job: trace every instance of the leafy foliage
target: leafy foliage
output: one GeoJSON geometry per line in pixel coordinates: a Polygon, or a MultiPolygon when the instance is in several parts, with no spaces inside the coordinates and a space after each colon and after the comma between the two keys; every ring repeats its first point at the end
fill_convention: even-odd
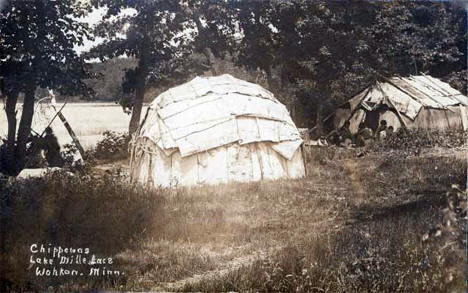
{"type": "Polygon", "coordinates": [[[85,79],[84,82],[87,86],[93,90],[92,96],[86,97],[90,100],[107,101],[118,101],[124,97],[125,93],[123,92],[122,83],[125,76],[125,70],[133,68],[137,65],[137,60],[130,58],[115,58],[104,61],[88,64],[89,78],[85,79]]]}
{"type": "Polygon", "coordinates": [[[179,3],[171,0],[147,1],[143,0],[135,1],[123,1],[93,0],[92,3],[94,7],[106,7],[107,11],[102,22],[98,24],[94,31],[96,35],[106,39],[103,43],[92,49],[88,57],[97,57],[103,60],[124,55],[138,59],[138,66],[125,70],[125,76],[122,85],[125,92],[133,95],[123,97],[121,101],[122,106],[127,109],[132,109],[132,117],[130,123],[130,132],[135,131],[139,123],[145,90],[149,82],[161,80],[161,66],[174,59],[180,51],[178,48],[184,48],[183,39],[177,36],[184,28],[182,23],[183,17],[179,3]]]}
{"type": "Polygon", "coordinates": [[[294,104],[303,109],[301,113],[291,113],[299,125],[314,125],[319,117],[329,113],[347,98],[370,83],[379,74],[388,76],[413,74],[421,71],[437,76],[443,76],[461,67],[466,68],[466,46],[461,45],[466,38],[466,17],[460,7],[447,3],[412,2],[402,1],[395,2],[341,1],[306,1],[297,0],[288,2],[276,1],[265,1],[256,3],[244,2],[234,2],[238,10],[239,25],[243,34],[238,47],[239,53],[238,63],[265,71],[269,81],[269,87],[287,104],[294,104]]]}
{"type": "MultiPolygon", "coordinates": [[[[145,87],[165,88],[184,81],[196,75],[207,73],[216,74],[227,73],[220,65],[227,59],[251,74],[259,76],[255,81],[266,86],[278,96],[289,108],[295,121],[302,126],[312,126],[350,96],[366,86],[378,76],[407,75],[422,72],[440,77],[452,74],[450,80],[456,88],[465,91],[463,71],[466,67],[466,14],[461,6],[455,3],[412,2],[404,1],[389,2],[347,1],[308,1],[304,0],[284,1],[211,1],[192,0],[177,2],[165,1],[173,5],[153,6],[143,1],[124,1],[111,4],[104,22],[98,26],[99,35],[109,37],[109,41],[95,49],[92,55],[107,58],[125,54],[142,60],[144,28],[144,19],[149,18],[156,20],[148,23],[153,31],[147,44],[152,49],[146,67],[142,63],[136,68],[127,72],[123,85],[127,92],[135,93],[141,79],[145,87]],[[112,18],[129,6],[137,12],[132,17],[112,18]],[[169,30],[156,21],[161,17],[177,12],[177,16],[163,18],[169,30]],[[124,30],[126,38],[115,37],[124,30]]],[[[134,98],[130,96],[121,101],[125,107],[132,109],[134,98]]],[[[101,4],[107,1],[94,1],[101,4]]]]}
{"type": "Polygon", "coordinates": [[[128,133],[118,133],[111,131],[106,131],[102,134],[104,136],[102,140],[98,142],[96,146],[92,152],[95,158],[101,160],[115,160],[122,159],[128,157],[128,145],[130,138],[128,133]]]}
{"type": "Polygon", "coordinates": [[[64,93],[68,93],[82,89],[81,79],[84,75],[81,60],[73,49],[75,45],[82,45],[85,37],[92,38],[88,33],[88,27],[86,23],[77,22],[76,18],[83,16],[87,8],[78,2],[70,0],[60,1],[46,1],[34,0],[25,5],[24,1],[7,1],[0,14],[0,30],[2,34],[0,41],[1,76],[3,77],[4,86],[7,92],[12,92],[16,90],[23,90],[26,84],[33,84],[44,88],[49,87],[64,93]]]}
{"type": "Polygon", "coordinates": [[[464,70],[456,72],[454,72],[446,76],[445,77],[445,81],[447,82],[453,87],[461,92],[465,95],[467,95],[468,83],[468,72],[465,68],[464,70]]]}
{"type": "Polygon", "coordinates": [[[370,145],[370,148],[377,150],[390,150],[394,149],[401,150],[418,150],[422,148],[439,147],[446,147],[450,148],[457,147],[462,147],[466,145],[467,137],[466,131],[458,130],[449,130],[445,131],[412,129],[400,129],[383,140],[370,145]]]}

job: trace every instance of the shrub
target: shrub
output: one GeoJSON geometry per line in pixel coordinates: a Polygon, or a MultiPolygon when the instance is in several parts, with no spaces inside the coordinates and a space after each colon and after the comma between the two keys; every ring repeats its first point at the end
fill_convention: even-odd
{"type": "Polygon", "coordinates": [[[128,144],[130,140],[130,136],[126,133],[119,133],[112,131],[105,131],[103,134],[104,138],[98,142],[96,146],[92,151],[87,154],[87,160],[94,158],[100,160],[117,160],[126,158],[129,155],[128,150],[128,144]]]}
{"type": "Polygon", "coordinates": [[[449,130],[445,131],[413,129],[406,129],[400,128],[399,130],[388,137],[369,146],[372,150],[389,150],[393,149],[402,150],[414,150],[419,148],[438,147],[460,147],[466,144],[467,133],[460,130],[449,130]]]}

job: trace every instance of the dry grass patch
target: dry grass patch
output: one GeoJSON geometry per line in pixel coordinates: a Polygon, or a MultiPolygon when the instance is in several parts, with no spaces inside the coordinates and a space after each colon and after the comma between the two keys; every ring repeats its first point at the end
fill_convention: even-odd
{"type": "Polygon", "coordinates": [[[136,278],[126,285],[131,289],[174,289],[184,285],[184,278],[188,280],[193,276],[209,274],[252,263],[259,255],[270,255],[298,236],[314,233],[316,228],[330,221],[334,209],[325,203],[333,198],[315,197],[321,189],[314,189],[310,180],[262,182],[243,184],[236,184],[167,190],[164,211],[160,216],[164,223],[142,247],[140,252],[127,251],[123,257],[130,261],[128,271],[133,272],[130,279],[136,278]],[[140,273],[142,264],[131,259],[140,259],[142,255],[145,259],[144,263],[171,263],[169,266],[152,265],[144,274],[140,273]],[[168,282],[179,280],[176,287],[168,282]],[[304,186],[309,186],[308,192],[304,193],[304,186]],[[177,251],[176,255],[170,251],[177,251]]]}

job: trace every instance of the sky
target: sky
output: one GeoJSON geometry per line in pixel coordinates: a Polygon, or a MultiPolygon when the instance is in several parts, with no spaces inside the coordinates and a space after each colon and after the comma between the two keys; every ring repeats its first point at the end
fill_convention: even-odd
{"type": "MultiPolygon", "coordinates": [[[[78,20],[79,21],[86,23],[92,27],[98,24],[102,19],[104,15],[107,11],[107,7],[102,7],[94,10],[78,20]]],[[[75,45],[74,49],[78,54],[82,54],[82,53],[87,51],[94,46],[102,43],[104,39],[100,37],[95,37],[94,41],[87,39],[84,40],[84,44],[81,46],[75,45]]],[[[122,10],[118,17],[128,15],[132,15],[136,14],[136,10],[132,8],[122,10]]],[[[88,62],[98,62],[100,61],[96,58],[86,61],[88,62]]],[[[190,35],[191,30],[189,29],[184,32],[185,34],[190,35]]],[[[118,36],[124,38],[125,38],[125,33],[118,36]]],[[[121,56],[124,57],[126,56],[121,56]]]]}
{"type": "MultiPolygon", "coordinates": [[[[107,10],[105,6],[98,9],[95,9],[89,13],[85,16],[79,19],[79,21],[86,23],[92,27],[98,24],[102,19],[107,10]]],[[[79,54],[87,51],[94,46],[98,44],[103,42],[104,39],[100,37],[95,37],[95,40],[92,41],[88,39],[84,39],[84,44],[81,46],[75,45],[74,50],[79,54]]],[[[137,12],[133,9],[124,9],[118,16],[127,15],[131,15],[137,12]]],[[[125,38],[125,35],[120,36],[125,38]]]]}
{"type": "MultiPolygon", "coordinates": [[[[93,27],[94,26],[101,20],[103,16],[106,11],[106,8],[102,7],[103,8],[95,9],[84,17],[79,20],[80,21],[88,24],[93,27]]],[[[79,54],[80,54],[87,51],[92,47],[102,42],[104,40],[101,38],[95,38],[94,42],[85,38],[83,46],[81,46],[75,45],[74,50],[79,54]]]]}

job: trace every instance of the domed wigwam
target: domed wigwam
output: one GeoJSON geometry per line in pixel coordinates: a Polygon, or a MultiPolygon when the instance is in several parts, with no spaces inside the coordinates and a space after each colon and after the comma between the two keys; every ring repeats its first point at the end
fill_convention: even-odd
{"type": "Polygon", "coordinates": [[[131,143],[131,180],[155,187],[191,186],[201,184],[213,184],[233,182],[246,182],[266,179],[299,178],[305,176],[305,169],[301,147],[302,139],[285,106],[278,101],[272,93],[258,85],[234,78],[229,74],[213,77],[197,77],[189,82],[170,89],[160,95],[151,103],[141,124],[131,143]]]}

